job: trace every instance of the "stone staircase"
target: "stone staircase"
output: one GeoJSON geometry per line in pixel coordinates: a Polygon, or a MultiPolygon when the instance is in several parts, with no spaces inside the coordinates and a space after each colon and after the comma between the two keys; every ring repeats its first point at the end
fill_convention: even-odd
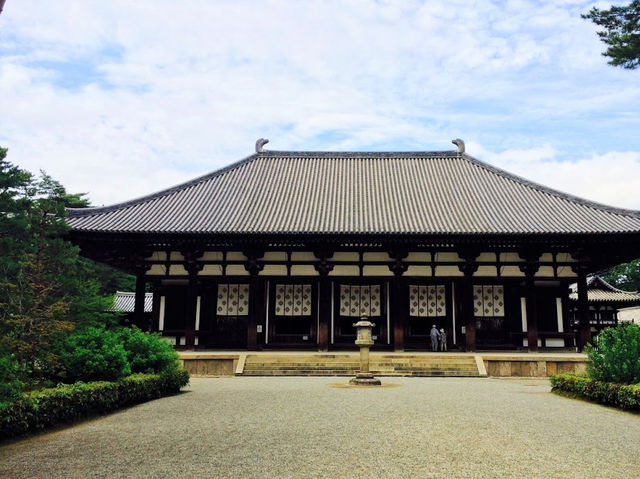
{"type": "MultiPolygon", "coordinates": [[[[314,354],[247,354],[242,370],[236,371],[236,375],[251,376],[353,376],[359,369],[359,357],[358,353],[314,354]]],[[[377,376],[463,377],[477,377],[483,375],[480,371],[474,355],[446,354],[393,354],[371,353],[370,360],[370,371],[377,376]]]]}

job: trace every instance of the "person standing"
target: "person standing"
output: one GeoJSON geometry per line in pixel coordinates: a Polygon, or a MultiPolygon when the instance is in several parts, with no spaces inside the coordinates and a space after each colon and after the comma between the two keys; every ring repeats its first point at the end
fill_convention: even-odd
{"type": "Polygon", "coordinates": [[[430,332],[430,337],[432,350],[433,352],[437,352],[438,350],[438,346],[439,332],[435,325],[432,325],[432,328],[430,332]]]}
{"type": "Polygon", "coordinates": [[[441,327],[439,337],[440,347],[440,351],[445,352],[447,351],[447,340],[446,333],[443,327],[442,329],[441,327]]]}

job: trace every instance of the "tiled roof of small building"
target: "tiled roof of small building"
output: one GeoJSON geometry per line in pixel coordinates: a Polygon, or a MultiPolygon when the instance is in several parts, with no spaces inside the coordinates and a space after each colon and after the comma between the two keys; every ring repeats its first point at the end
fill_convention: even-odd
{"type": "MultiPolygon", "coordinates": [[[[608,283],[599,276],[594,275],[587,278],[588,298],[588,302],[605,302],[628,303],[635,303],[640,304],[640,294],[636,292],[631,292],[618,289],[608,283]]],[[[577,284],[573,282],[570,286],[569,300],[578,301],[577,284]]]]}
{"type": "MultiPolygon", "coordinates": [[[[135,308],[135,292],[125,292],[117,291],[114,300],[114,304],[110,311],[129,312],[134,312],[135,308]]],[[[144,312],[148,313],[152,312],[153,293],[145,293],[144,312]]]]}
{"type": "Polygon", "coordinates": [[[466,154],[453,151],[437,152],[314,152],[262,151],[220,170],[158,193],[109,207],[70,210],[68,221],[73,231],[87,232],[223,234],[275,234],[519,234],[640,232],[640,212],[608,207],[559,192],[526,180],[484,163],[466,154]]]}

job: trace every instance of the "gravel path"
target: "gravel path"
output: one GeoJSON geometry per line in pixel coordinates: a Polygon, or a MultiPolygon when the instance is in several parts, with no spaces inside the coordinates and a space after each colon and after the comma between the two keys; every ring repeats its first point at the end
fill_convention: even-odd
{"type": "Polygon", "coordinates": [[[147,403],[111,415],[0,447],[0,478],[114,477],[169,478],[184,477],[219,478],[442,478],[449,477],[482,478],[510,477],[551,478],[640,478],[640,416],[551,394],[546,380],[427,378],[383,378],[383,382],[399,386],[379,389],[351,389],[331,387],[334,383],[344,383],[347,378],[241,378],[193,379],[191,387],[184,394],[147,403]]]}

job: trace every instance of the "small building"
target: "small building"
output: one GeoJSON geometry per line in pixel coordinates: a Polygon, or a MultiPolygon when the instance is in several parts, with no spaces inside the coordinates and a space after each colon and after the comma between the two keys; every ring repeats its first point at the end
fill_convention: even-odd
{"type": "Polygon", "coordinates": [[[354,348],[354,323],[364,314],[374,323],[375,350],[426,350],[429,327],[445,328],[450,349],[503,349],[574,346],[575,336],[569,321],[569,284],[578,283],[578,347],[590,340],[587,274],[635,258],[640,248],[640,212],[609,207],[562,193],[498,169],[468,155],[459,139],[455,151],[400,152],[343,152],[267,151],[262,140],[257,141],[255,154],[227,167],[160,192],[112,206],[69,210],[69,238],[89,257],[136,274],[136,321],[143,322],[145,285],[153,289],[152,328],[171,338],[178,347],[255,349],[291,348],[323,351],[354,348]]]}
{"type": "MultiPolygon", "coordinates": [[[[616,288],[597,275],[591,275],[587,279],[589,310],[589,319],[592,333],[596,334],[606,327],[615,327],[622,318],[619,312],[624,308],[638,307],[640,304],[640,294],[636,292],[630,292],[621,290],[616,288]]],[[[570,291],[569,298],[571,302],[570,311],[571,325],[577,320],[578,311],[577,304],[578,300],[577,285],[574,283],[570,285],[570,291]]]]}
{"type": "MultiPolygon", "coordinates": [[[[135,322],[135,292],[129,292],[117,291],[114,297],[114,303],[110,311],[115,312],[122,313],[128,323],[133,325],[135,322]]],[[[144,300],[144,310],[143,323],[138,322],[138,325],[145,330],[150,329],[153,303],[153,293],[145,293],[144,300]]]]}
{"type": "Polygon", "coordinates": [[[631,307],[620,308],[618,311],[618,321],[625,323],[640,324],[640,306],[635,306],[631,307]]]}

